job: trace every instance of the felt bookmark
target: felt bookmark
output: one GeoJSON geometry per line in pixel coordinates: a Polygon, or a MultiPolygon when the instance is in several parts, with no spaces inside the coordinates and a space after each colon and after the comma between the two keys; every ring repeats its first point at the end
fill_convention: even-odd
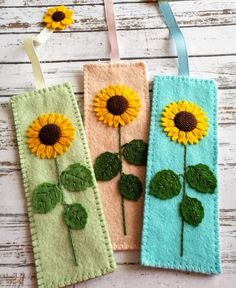
{"type": "Polygon", "coordinates": [[[212,274],[220,273],[219,228],[218,201],[217,162],[218,145],[217,138],[217,90],[215,82],[211,80],[190,78],[187,52],[183,36],[176,22],[169,5],[166,1],[159,1],[159,5],[171,35],[175,41],[179,60],[179,76],[155,76],[154,85],[149,143],[145,198],[144,220],[142,240],[141,263],[146,266],[197,272],[201,273],[212,274]]]}
{"type": "Polygon", "coordinates": [[[144,62],[126,62],[120,61],[118,42],[115,26],[115,22],[113,4],[111,0],[104,0],[107,23],[108,25],[108,33],[111,49],[111,63],[88,64],[84,66],[85,120],[85,128],[87,135],[96,177],[104,206],[105,214],[108,224],[114,250],[135,250],[140,249],[143,206],[143,196],[145,169],[147,153],[147,142],[149,127],[150,103],[148,89],[148,84],[146,78],[146,68],[144,62]]]}
{"type": "Polygon", "coordinates": [[[34,48],[35,43],[42,43],[49,37],[47,29],[41,32],[37,37],[25,39],[25,49],[32,63],[37,90],[12,97],[11,101],[13,109],[22,174],[26,197],[35,262],[38,287],[64,287],[114,271],[115,267],[111,244],[107,230],[99,194],[90,157],[83,125],[71,84],[67,83],[50,87],[46,87],[39,61],[34,48]]]}

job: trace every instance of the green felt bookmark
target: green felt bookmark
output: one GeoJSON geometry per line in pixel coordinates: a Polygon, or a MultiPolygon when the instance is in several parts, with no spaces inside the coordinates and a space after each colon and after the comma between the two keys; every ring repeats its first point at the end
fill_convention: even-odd
{"type": "Polygon", "coordinates": [[[61,287],[69,285],[114,271],[115,264],[112,252],[112,248],[104,218],[102,207],[91,162],[81,116],[70,84],[68,83],[47,88],[42,80],[42,74],[36,72],[40,67],[36,54],[28,53],[32,47],[33,42],[31,38],[25,49],[33,64],[35,77],[41,78],[37,81],[39,89],[22,95],[12,96],[11,101],[13,109],[23,180],[27,203],[35,262],[38,286],[42,288],[55,287],[61,287]]]}
{"type": "Polygon", "coordinates": [[[108,235],[99,195],[97,188],[91,163],[82,122],[74,95],[70,84],[64,84],[12,97],[11,101],[13,109],[17,135],[23,179],[27,202],[38,283],[39,287],[59,287],[75,283],[108,273],[113,271],[115,267],[111,245],[108,235]],[[56,141],[56,127],[60,128],[61,138],[53,145],[47,145],[38,142],[56,141]],[[74,134],[72,138],[70,135],[72,130],[74,134]]]}

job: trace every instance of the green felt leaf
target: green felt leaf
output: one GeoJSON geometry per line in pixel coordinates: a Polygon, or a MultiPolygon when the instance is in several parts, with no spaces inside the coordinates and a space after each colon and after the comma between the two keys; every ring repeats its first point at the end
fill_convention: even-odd
{"type": "Polygon", "coordinates": [[[131,174],[125,175],[127,174],[122,174],[121,178],[119,181],[119,186],[121,195],[125,198],[125,199],[134,201],[138,200],[142,193],[142,184],[140,180],[137,176],[131,174]]]}
{"type": "Polygon", "coordinates": [[[61,181],[64,187],[70,191],[74,192],[78,192],[83,191],[92,186],[93,186],[93,181],[92,177],[91,172],[88,168],[78,163],[69,166],[66,170],[62,172],[61,177],[61,181]]]}
{"type": "Polygon", "coordinates": [[[64,207],[64,218],[67,225],[69,227],[72,229],[79,230],[83,229],[86,225],[88,216],[86,209],[80,204],[79,203],[69,204],[71,205],[65,204],[64,207]]]}
{"type": "Polygon", "coordinates": [[[184,220],[184,221],[193,226],[197,226],[201,223],[203,218],[204,218],[204,209],[201,202],[198,199],[185,196],[184,199],[180,205],[180,209],[182,217],[184,220]]]}
{"type": "Polygon", "coordinates": [[[156,174],[151,181],[150,186],[150,194],[154,196],[163,200],[169,199],[174,197],[178,195],[180,193],[181,189],[181,185],[180,178],[174,171],[170,170],[163,170],[156,173],[156,174]]]}
{"type": "Polygon", "coordinates": [[[103,153],[97,157],[94,165],[94,169],[95,175],[97,180],[100,180],[105,181],[113,179],[120,171],[121,169],[121,161],[118,154],[116,153],[106,152],[104,153],[103,153]]]}
{"type": "Polygon", "coordinates": [[[33,208],[36,213],[43,214],[47,213],[54,209],[56,205],[62,201],[63,197],[63,193],[59,187],[55,184],[45,182],[37,186],[35,190],[33,192],[32,202],[33,208]]]}
{"type": "Polygon", "coordinates": [[[146,165],[147,159],[148,144],[146,143],[142,140],[137,140],[135,139],[128,143],[123,146],[122,153],[124,157],[129,163],[133,165],[140,166],[146,165]]]}
{"type": "Polygon", "coordinates": [[[217,185],[217,181],[215,176],[208,166],[203,164],[197,164],[199,165],[192,166],[188,166],[186,170],[186,180],[190,186],[199,192],[206,193],[214,193],[214,191],[217,185]]]}

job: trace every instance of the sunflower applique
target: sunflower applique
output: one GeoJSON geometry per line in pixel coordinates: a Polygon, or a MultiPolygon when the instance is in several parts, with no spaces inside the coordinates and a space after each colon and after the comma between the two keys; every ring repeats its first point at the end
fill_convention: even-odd
{"type": "Polygon", "coordinates": [[[159,171],[155,174],[150,183],[150,195],[165,201],[177,196],[182,192],[182,201],[180,202],[179,209],[181,218],[180,241],[180,256],[184,257],[184,229],[185,223],[195,227],[202,223],[205,214],[203,205],[197,198],[193,198],[188,195],[187,188],[187,184],[194,190],[201,193],[214,193],[217,183],[215,175],[207,165],[201,163],[193,165],[188,165],[187,149],[188,145],[195,144],[200,144],[200,140],[207,136],[209,125],[206,113],[202,108],[195,103],[184,100],[184,101],[173,102],[166,106],[162,112],[161,125],[163,126],[166,133],[171,140],[183,145],[183,171],[178,171],[178,173],[170,169],[167,169],[159,171]]]}
{"type": "Polygon", "coordinates": [[[89,168],[79,163],[74,163],[70,165],[63,171],[61,171],[60,162],[57,157],[68,151],[75,137],[75,128],[71,120],[66,115],[57,113],[41,115],[31,123],[29,128],[26,133],[28,147],[33,154],[42,159],[46,158],[50,161],[54,161],[55,167],[55,179],[53,179],[49,182],[43,182],[35,187],[32,193],[32,206],[36,214],[44,214],[51,213],[57,205],[62,204],[63,208],[63,212],[64,224],[67,226],[73,255],[75,262],[75,266],[79,263],[76,255],[73,237],[72,230],[79,230],[84,229],[87,223],[88,214],[85,207],[80,203],[77,202],[68,204],[65,200],[65,194],[68,192],[78,192],[85,191],[94,185],[93,182],[92,174],[89,168]]]}
{"type": "Polygon", "coordinates": [[[50,114],[45,114],[38,117],[31,125],[27,132],[28,139],[27,143],[32,153],[36,154],[39,158],[55,158],[60,155],[67,151],[71,144],[74,138],[75,133],[75,129],[72,123],[69,118],[61,114],[54,113],[50,114]]]}
{"type": "Polygon", "coordinates": [[[94,110],[99,120],[103,123],[111,127],[117,128],[119,125],[124,126],[128,124],[134,120],[137,116],[140,110],[141,104],[140,96],[131,88],[125,85],[110,85],[110,86],[101,90],[96,96],[94,102],[94,110]]]}
{"type": "Polygon", "coordinates": [[[164,130],[167,134],[173,141],[177,141],[185,145],[188,144],[197,144],[203,137],[207,135],[208,127],[209,126],[206,114],[201,107],[194,103],[186,101],[177,101],[179,102],[174,102],[168,105],[164,110],[162,120],[162,125],[164,128],[164,130]]]}
{"type": "Polygon", "coordinates": [[[125,85],[111,85],[99,91],[94,100],[93,109],[97,117],[98,121],[112,128],[117,128],[118,132],[118,153],[112,153],[107,151],[98,156],[95,161],[94,168],[96,179],[102,181],[107,181],[112,179],[119,174],[120,174],[118,185],[121,196],[121,211],[123,226],[123,234],[127,235],[125,208],[125,204],[124,200],[137,201],[140,197],[142,193],[142,183],[138,177],[132,174],[125,174],[123,171],[122,160],[123,156],[127,162],[132,165],[141,166],[146,165],[147,153],[147,143],[140,139],[135,139],[127,143],[122,145],[122,129],[137,118],[141,108],[141,99],[139,94],[134,90],[132,88],[125,85]]]}
{"type": "Polygon", "coordinates": [[[70,9],[64,6],[55,6],[57,7],[49,8],[48,10],[45,14],[43,18],[43,22],[45,23],[47,28],[55,30],[57,29],[62,30],[66,29],[68,26],[74,23],[74,19],[73,16],[74,12],[70,9]]]}

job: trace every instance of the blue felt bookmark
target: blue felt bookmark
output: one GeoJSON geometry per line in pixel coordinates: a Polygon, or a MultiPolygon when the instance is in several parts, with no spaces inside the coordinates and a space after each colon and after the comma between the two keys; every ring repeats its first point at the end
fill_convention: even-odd
{"type": "Polygon", "coordinates": [[[178,27],[169,5],[166,1],[160,1],[159,5],[171,34],[176,43],[179,61],[179,76],[155,76],[154,85],[147,170],[143,231],[142,239],[141,264],[148,266],[198,272],[208,274],[216,274],[221,272],[219,244],[218,186],[217,175],[217,156],[218,152],[217,129],[217,89],[214,80],[201,80],[188,77],[189,73],[187,51],[182,33],[178,27]]]}

